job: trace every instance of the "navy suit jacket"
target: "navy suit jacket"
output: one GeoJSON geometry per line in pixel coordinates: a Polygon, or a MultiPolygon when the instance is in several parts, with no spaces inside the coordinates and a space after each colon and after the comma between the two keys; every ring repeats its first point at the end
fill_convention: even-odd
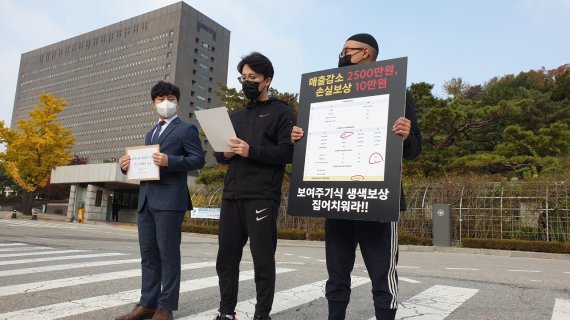
{"type": "MultiPolygon", "coordinates": [[[[160,166],[160,180],[152,181],[141,181],[138,202],[138,212],[140,212],[146,203],[151,211],[152,210],[186,211],[192,208],[187,182],[187,172],[199,169],[203,167],[205,163],[204,154],[198,132],[196,126],[187,123],[181,120],[177,117],[171,121],[159,137],[160,152],[165,153],[168,157],[168,167],[160,166]]],[[[145,145],[150,145],[151,138],[154,128],[145,136],[145,145]]]]}

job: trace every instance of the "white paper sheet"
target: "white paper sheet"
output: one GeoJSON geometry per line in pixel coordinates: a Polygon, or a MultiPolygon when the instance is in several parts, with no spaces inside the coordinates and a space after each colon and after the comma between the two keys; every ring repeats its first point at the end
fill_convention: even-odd
{"type": "Polygon", "coordinates": [[[131,156],[131,160],[127,174],[127,180],[160,180],[160,173],[159,168],[153,161],[152,154],[159,151],[159,145],[146,145],[148,146],[130,147],[126,148],[127,154],[131,156]]]}
{"type": "Polygon", "coordinates": [[[215,152],[230,152],[228,145],[229,139],[237,136],[233,127],[226,108],[223,107],[200,110],[195,112],[197,118],[208,139],[208,140],[215,152]]]}
{"type": "Polygon", "coordinates": [[[385,171],[385,160],[387,134],[389,130],[387,123],[388,117],[389,95],[382,95],[313,103],[310,106],[309,127],[303,181],[384,181],[385,171]]]}

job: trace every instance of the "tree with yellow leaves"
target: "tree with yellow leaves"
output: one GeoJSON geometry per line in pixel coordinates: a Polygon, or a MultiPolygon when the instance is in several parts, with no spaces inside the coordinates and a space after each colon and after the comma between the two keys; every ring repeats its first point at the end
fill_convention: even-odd
{"type": "Polygon", "coordinates": [[[57,99],[51,95],[43,93],[40,96],[38,105],[29,113],[30,117],[18,121],[17,130],[6,128],[4,122],[0,120],[0,143],[6,143],[7,146],[5,152],[0,153],[0,160],[7,172],[12,178],[24,191],[21,211],[26,214],[31,214],[33,196],[37,188],[45,186],[49,180],[52,169],[57,166],[66,165],[72,160],[71,150],[75,139],[70,130],[63,127],[57,119],[58,114],[64,110],[68,103],[63,98],[57,99]]]}

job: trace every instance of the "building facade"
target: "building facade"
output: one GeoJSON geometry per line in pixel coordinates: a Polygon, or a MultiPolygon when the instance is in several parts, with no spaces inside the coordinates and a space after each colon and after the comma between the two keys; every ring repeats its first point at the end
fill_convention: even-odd
{"type": "MultiPolygon", "coordinates": [[[[230,31],[182,1],[160,9],[22,54],[11,125],[15,129],[18,120],[25,118],[38,102],[39,95],[44,92],[66,100],[69,106],[58,117],[64,127],[72,130],[76,140],[72,154],[88,158],[88,163],[98,163],[114,161],[124,154],[126,147],[144,144],[145,135],[157,121],[151,102],[150,88],[160,80],[172,82],[182,89],[178,115],[185,121],[197,124],[193,111],[222,105],[218,96],[218,84],[227,82],[230,31]]],[[[212,162],[213,152],[203,138],[207,161],[212,162]]]]}

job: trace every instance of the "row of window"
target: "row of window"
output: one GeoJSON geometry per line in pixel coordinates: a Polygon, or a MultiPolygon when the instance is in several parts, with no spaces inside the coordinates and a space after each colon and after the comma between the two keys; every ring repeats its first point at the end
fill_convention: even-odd
{"type": "MultiPolygon", "coordinates": [[[[76,117],[77,111],[80,107],[93,106],[100,106],[103,100],[95,100],[88,103],[78,104],[72,104],[70,108],[64,110],[62,114],[58,118],[59,120],[63,120],[76,117]]],[[[115,98],[119,100],[122,99],[130,99],[139,97],[144,96],[148,96],[148,90],[144,91],[140,91],[127,94],[123,94],[119,96],[108,96],[100,99],[104,99],[107,103],[113,101],[111,100],[115,98]]],[[[114,89],[108,88],[110,89],[92,91],[85,94],[76,95],[65,98],[70,101],[76,98],[79,100],[83,97],[95,95],[100,94],[104,94],[108,93],[114,89]]],[[[32,105],[28,106],[17,108],[17,117],[22,119],[22,115],[26,115],[36,107],[32,105]]],[[[118,90],[123,91],[129,87],[133,87],[137,85],[141,85],[139,82],[135,85],[125,85],[118,88],[118,90]]],[[[151,83],[155,83],[159,80],[153,79],[142,81],[142,82],[150,84],[151,83]]]]}
{"type": "MultiPolygon", "coordinates": [[[[109,138],[92,140],[75,143],[75,146],[80,146],[96,144],[107,143],[121,141],[129,141],[133,140],[144,139],[145,135],[146,134],[135,134],[137,135],[123,136],[109,138]]],[[[149,124],[145,124],[146,127],[149,124]]]]}
{"type": "Polygon", "coordinates": [[[192,82],[192,83],[194,86],[204,91],[212,92],[212,88],[210,87],[208,87],[208,88],[202,85],[196,83],[194,79],[192,82]]]}
{"type": "Polygon", "coordinates": [[[47,89],[47,88],[64,84],[79,81],[77,80],[89,79],[109,73],[131,68],[143,64],[147,64],[162,60],[168,59],[166,54],[161,55],[127,64],[121,65],[90,73],[86,74],[81,74],[75,77],[69,78],[65,78],[55,82],[50,83],[46,83],[35,87],[31,87],[26,89],[22,89],[21,92],[23,94],[29,92],[43,90],[47,89]]]}
{"type": "MultiPolygon", "coordinates": [[[[121,46],[115,47],[104,51],[89,55],[78,58],[79,59],[68,60],[64,62],[59,65],[54,65],[50,66],[37,70],[32,71],[28,73],[22,73],[22,79],[26,78],[33,75],[62,67],[79,62],[87,60],[94,58],[98,56],[105,55],[119,51],[124,50],[131,48],[134,44],[126,44],[121,46]]],[[[171,31],[163,33],[144,39],[138,40],[137,45],[145,44],[151,42],[153,38],[159,39],[164,38],[166,34],[170,35],[170,34],[174,35],[172,29],[171,31]]]]}
{"type": "Polygon", "coordinates": [[[208,44],[207,42],[203,41],[200,42],[200,40],[197,36],[195,39],[195,43],[200,45],[203,48],[209,51],[214,52],[215,52],[215,47],[208,44]]]}
{"type": "MultiPolygon", "coordinates": [[[[73,134],[78,137],[81,136],[91,136],[107,132],[117,132],[117,138],[126,132],[129,132],[139,127],[137,123],[132,124],[128,124],[122,125],[106,128],[99,128],[93,129],[89,135],[88,132],[74,132],[73,134]]],[[[154,125],[156,124],[156,121],[154,120],[142,125],[148,129],[145,132],[154,125]]]]}
{"type": "MultiPolygon", "coordinates": [[[[86,40],[76,43],[71,46],[71,52],[80,51],[84,48],[87,50],[98,45],[98,44],[111,43],[115,38],[120,39],[123,34],[123,29],[119,29],[119,30],[98,36],[92,39],[86,40]]],[[[47,62],[51,59],[51,60],[55,60],[56,57],[67,56],[70,52],[70,46],[67,46],[65,49],[61,48],[57,50],[53,50],[52,52],[40,55],[39,60],[40,63],[47,62]]],[[[139,23],[137,25],[125,27],[125,38],[131,33],[131,27],[133,34],[137,33],[139,29],[139,23]]],[[[148,22],[143,22],[141,30],[147,32],[148,22]]]]}
{"type": "MultiPolygon", "coordinates": [[[[150,110],[142,112],[136,113],[132,113],[110,117],[102,118],[79,122],[66,124],[66,128],[67,127],[71,129],[76,127],[83,128],[86,126],[103,124],[104,123],[109,123],[113,121],[123,120],[142,117],[152,116],[154,113],[154,111],[150,110]]],[[[103,127],[97,132],[102,132],[103,127]]],[[[133,127],[129,128],[132,129],[133,127]]]]}
{"type": "MultiPolygon", "coordinates": [[[[170,45],[167,43],[134,52],[115,57],[91,64],[63,71],[58,73],[54,73],[41,77],[21,82],[20,85],[21,87],[35,82],[44,81],[44,80],[75,73],[78,72],[83,71],[106,64],[112,63],[148,53],[154,52],[168,47],[170,45]]],[[[173,55],[171,52],[167,52],[165,58],[169,58],[173,55]]]]}
{"type": "Polygon", "coordinates": [[[168,31],[170,32],[165,32],[161,33],[149,38],[144,39],[137,41],[137,45],[141,45],[164,38],[168,37],[172,37],[174,35],[174,31],[172,30],[168,31]]]}
{"type": "MultiPolygon", "coordinates": [[[[122,105],[113,105],[112,107],[104,108],[93,108],[95,109],[82,108],[78,105],[73,105],[73,109],[89,110],[90,111],[77,112],[70,114],[60,116],[58,120],[62,120],[84,117],[101,114],[109,112],[114,112],[119,111],[125,109],[134,109],[140,107],[149,106],[150,104],[149,100],[144,100],[130,103],[122,105]]],[[[90,104],[104,105],[118,99],[117,97],[112,97],[105,99],[108,101],[103,101],[93,102],[90,104]],[[110,101],[108,100],[113,99],[110,101]]]]}
{"type": "MultiPolygon", "coordinates": [[[[145,87],[148,85],[154,85],[159,81],[163,79],[163,75],[158,77],[145,79],[130,83],[131,82],[120,85],[107,88],[89,91],[74,95],[70,95],[66,97],[71,101],[75,99],[79,99],[83,100],[88,97],[98,95],[107,95],[111,93],[116,91],[123,92],[127,89],[142,86],[140,87],[145,87]]],[[[120,93],[120,95],[116,95],[112,97],[118,97],[118,99],[127,99],[136,97],[141,96],[149,96],[148,90],[144,91],[140,91],[127,94],[120,93]]],[[[88,104],[91,105],[97,105],[97,101],[93,101],[88,104]]],[[[103,97],[99,99],[105,99],[110,97],[103,97]]]]}
{"type": "MultiPolygon", "coordinates": [[[[119,75],[80,85],[59,90],[53,92],[54,94],[66,96],[65,93],[72,92],[79,90],[83,90],[91,87],[95,87],[103,85],[108,83],[127,79],[141,75],[162,71],[167,69],[166,65],[162,64],[156,66],[148,67],[145,69],[141,69],[125,74],[119,75]]],[[[62,84],[58,82],[58,83],[41,86],[36,89],[36,91],[44,90],[49,89],[56,85],[62,84]]],[[[71,82],[71,80],[65,80],[64,82],[71,82]]],[[[25,91],[27,92],[32,90],[30,89],[25,91]]]]}
{"type": "MultiPolygon", "coordinates": [[[[156,124],[155,119],[146,123],[135,123],[131,124],[114,126],[110,127],[102,128],[98,128],[85,131],[76,131],[77,129],[74,130],[74,136],[81,136],[85,135],[90,136],[99,134],[103,133],[116,132],[121,132],[130,131],[137,128],[143,127],[150,128],[156,124]]],[[[84,128],[79,128],[80,130],[84,128]]]]}
{"type": "MultiPolygon", "coordinates": [[[[70,129],[78,128],[74,130],[79,136],[82,131],[85,132],[86,126],[92,124],[98,123],[102,123],[104,125],[98,128],[97,133],[108,132],[112,131],[105,131],[102,129],[106,129],[105,124],[112,127],[116,124],[112,121],[131,119],[148,119],[148,117],[153,115],[152,109],[148,108],[147,110],[139,109],[143,111],[136,113],[129,113],[122,115],[117,115],[107,116],[103,118],[99,118],[91,120],[69,121],[64,125],[70,129]]],[[[146,126],[140,123],[136,124],[130,124],[131,129],[138,128],[143,128],[146,126]]],[[[145,122],[147,127],[149,122],[145,122]]]]}
{"type": "MultiPolygon", "coordinates": [[[[80,151],[74,152],[79,156],[88,156],[92,154],[114,154],[121,155],[125,154],[125,147],[119,147],[115,148],[97,149],[93,149],[80,151]]],[[[90,163],[97,163],[94,161],[90,161],[90,163]]]]}

